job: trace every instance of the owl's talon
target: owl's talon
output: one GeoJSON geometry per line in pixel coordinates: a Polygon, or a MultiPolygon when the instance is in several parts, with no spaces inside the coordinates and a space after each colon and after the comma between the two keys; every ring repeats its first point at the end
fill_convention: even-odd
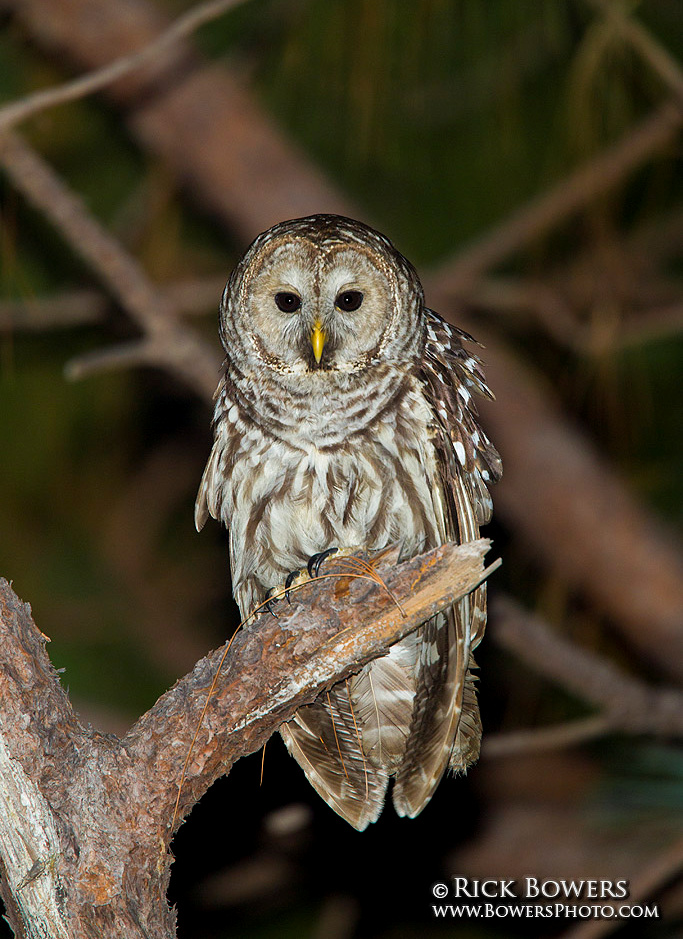
{"type": "Polygon", "coordinates": [[[322,564],[328,557],[338,552],[338,547],[333,547],[321,552],[314,554],[308,561],[307,567],[310,579],[313,579],[319,576],[319,571],[322,564]]]}
{"type": "Polygon", "coordinates": [[[299,575],[301,573],[300,570],[295,570],[290,572],[287,576],[285,580],[285,589],[289,590],[293,582],[299,575]]]}
{"type": "Polygon", "coordinates": [[[299,576],[301,572],[300,570],[294,570],[289,573],[286,578],[284,583],[285,591],[285,597],[291,606],[292,601],[291,598],[290,589],[293,583],[299,576]]]}
{"type": "MultiPolygon", "coordinates": [[[[272,598],[275,603],[284,596],[291,606],[291,593],[294,588],[306,582],[306,572],[300,568],[292,571],[287,575],[283,585],[270,589],[266,595],[266,600],[270,602],[272,598]]],[[[338,548],[334,547],[315,554],[308,561],[307,566],[308,578],[312,580],[319,576],[320,568],[327,557],[338,552],[338,548]]]]}
{"type": "Polygon", "coordinates": [[[272,606],[276,603],[280,601],[280,595],[279,597],[280,588],[275,587],[269,589],[266,594],[264,602],[262,605],[262,612],[268,612],[277,619],[279,615],[273,611],[272,606]]]}

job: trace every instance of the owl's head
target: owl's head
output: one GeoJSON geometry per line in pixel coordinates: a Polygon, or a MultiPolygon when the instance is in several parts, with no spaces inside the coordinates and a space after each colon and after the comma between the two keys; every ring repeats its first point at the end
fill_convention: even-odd
{"type": "Polygon", "coordinates": [[[287,376],[349,374],[383,362],[403,365],[412,362],[421,353],[423,292],[415,270],[384,236],[362,223],[336,215],[317,215],[280,223],[257,237],[233,273],[224,293],[221,308],[221,336],[228,355],[287,376]]]}

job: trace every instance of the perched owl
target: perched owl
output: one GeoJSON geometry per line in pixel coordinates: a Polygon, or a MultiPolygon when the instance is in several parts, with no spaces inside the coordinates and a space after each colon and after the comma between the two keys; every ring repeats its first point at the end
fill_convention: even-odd
{"type": "MultiPolygon", "coordinates": [[[[201,529],[209,513],[229,527],[232,585],[243,617],[313,556],[333,547],[371,551],[399,543],[406,558],[450,541],[473,541],[493,510],[486,485],[501,476],[500,458],[477,421],[473,394],[490,396],[477,358],[463,346],[472,337],[449,325],[424,305],[423,291],[415,270],[384,236],[356,220],[331,215],[318,215],[281,223],[257,237],[229,279],[221,304],[221,338],[226,352],[225,371],[216,393],[213,445],[196,502],[196,526],[201,529]]],[[[478,755],[481,730],[472,674],[472,651],[482,638],[487,615],[484,586],[431,619],[389,651],[302,709],[280,730],[288,749],[322,798],[359,831],[379,817],[391,777],[397,814],[414,818],[427,804],[447,767],[462,772],[478,755]]]]}

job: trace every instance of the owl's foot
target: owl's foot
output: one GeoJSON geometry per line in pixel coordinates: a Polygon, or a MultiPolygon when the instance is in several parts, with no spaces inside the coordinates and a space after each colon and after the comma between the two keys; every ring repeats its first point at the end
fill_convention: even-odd
{"type": "Polygon", "coordinates": [[[308,560],[306,570],[298,569],[290,572],[287,576],[284,583],[268,590],[263,607],[265,611],[269,612],[274,616],[278,616],[271,607],[284,596],[291,605],[291,590],[318,577],[322,565],[327,558],[339,552],[338,548],[334,547],[312,555],[308,560]]]}
{"type": "Polygon", "coordinates": [[[291,602],[290,590],[308,581],[311,579],[304,570],[293,570],[287,577],[284,583],[270,588],[266,593],[265,598],[261,606],[260,613],[269,613],[278,619],[278,614],[273,610],[273,606],[281,601],[285,597],[291,606],[291,602]]]}
{"type": "Polygon", "coordinates": [[[307,565],[308,574],[311,579],[315,578],[319,575],[319,571],[322,564],[329,556],[339,553],[339,548],[333,547],[315,554],[309,558],[307,565]]]}
{"type": "Polygon", "coordinates": [[[291,605],[291,599],[290,592],[292,588],[297,587],[319,576],[321,566],[326,559],[340,550],[336,547],[333,547],[317,553],[310,557],[307,563],[306,572],[302,569],[293,571],[289,573],[285,581],[284,587],[285,591],[284,595],[291,605]]]}

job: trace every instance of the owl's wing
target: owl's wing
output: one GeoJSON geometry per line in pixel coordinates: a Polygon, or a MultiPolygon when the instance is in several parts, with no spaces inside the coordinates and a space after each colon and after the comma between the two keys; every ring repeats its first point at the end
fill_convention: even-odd
{"type": "MultiPolygon", "coordinates": [[[[465,342],[478,344],[469,334],[449,324],[431,310],[425,310],[427,326],[427,339],[423,361],[421,377],[426,394],[432,405],[440,429],[440,460],[446,488],[453,490],[458,528],[469,527],[467,502],[473,509],[476,523],[483,524],[491,520],[492,502],[487,486],[497,481],[502,475],[502,463],[498,453],[479,423],[474,394],[490,399],[494,397],[486,383],[479,358],[465,347],[465,342]],[[462,482],[463,492],[452,486],[458,481],[462,482]],[[452,447],[445,446],[449,440],[452,447]]],[[[461,540],[468,540],[463,530],[461,540]]]]}
{"type": "Polygon", "coordinates": [[[382,810],[389,777],[382,769],[372,765],[363,753],[357,717],[354,713],[347,681],[335,686],[314,703],[300,709],[291,721],[281,726],[280,732],[291,755],[297,760],[312,785],[328,805],[360,832],[377,819],[382,810]]]}
{"type": "Polygon", "coordinates": [[[219,501],[221,488],[219,472],[222,453],[222,449],[215,441],[202,476],[196,499],[194,517],[196,530],[200,532],[204,526],[210,513],[214,518],[219,518],[219,501]]]}
{"type": "Polygon", "coordinates": [[[201,531],[209,515],[216,519],[221,518],[221,505],[225,484],[227,469],[232,463],[241,438],[241,426],[225,418],[233,405],[228,395],[227,376],[223,375],[214,394],[215,404],[213,424],[214,441],[210,455],[204,470],[196,498],[194,519],[197,531],[201,531]]]}
{"type": "MultiPolygon", "coordinates": [[[[463,771],[478,757],[481,729],[473,678],[471,651],[482,639],[486,621],[486,593],[485,585],[427,622],[422,630],[414,709],[404,757],[396,777],[392,800],[399,815],[416,816],[430,799],[448,764],[454,771],[463,771]]],[[[463,340],[470,337],[441,320],[437,315],[427,310],[427,342],[421,378],[437,419],[436,445],[441,484],[434,495],[443,502],[444,538],[462,543],[479,537],[479,525],[490,518],[492,506],[486,483],[497,480],[501,472],[500,458],[477,421],[472,395],[475,391],[492,397],[482,375],[479,360],[464,349],[463,340]]]]}

